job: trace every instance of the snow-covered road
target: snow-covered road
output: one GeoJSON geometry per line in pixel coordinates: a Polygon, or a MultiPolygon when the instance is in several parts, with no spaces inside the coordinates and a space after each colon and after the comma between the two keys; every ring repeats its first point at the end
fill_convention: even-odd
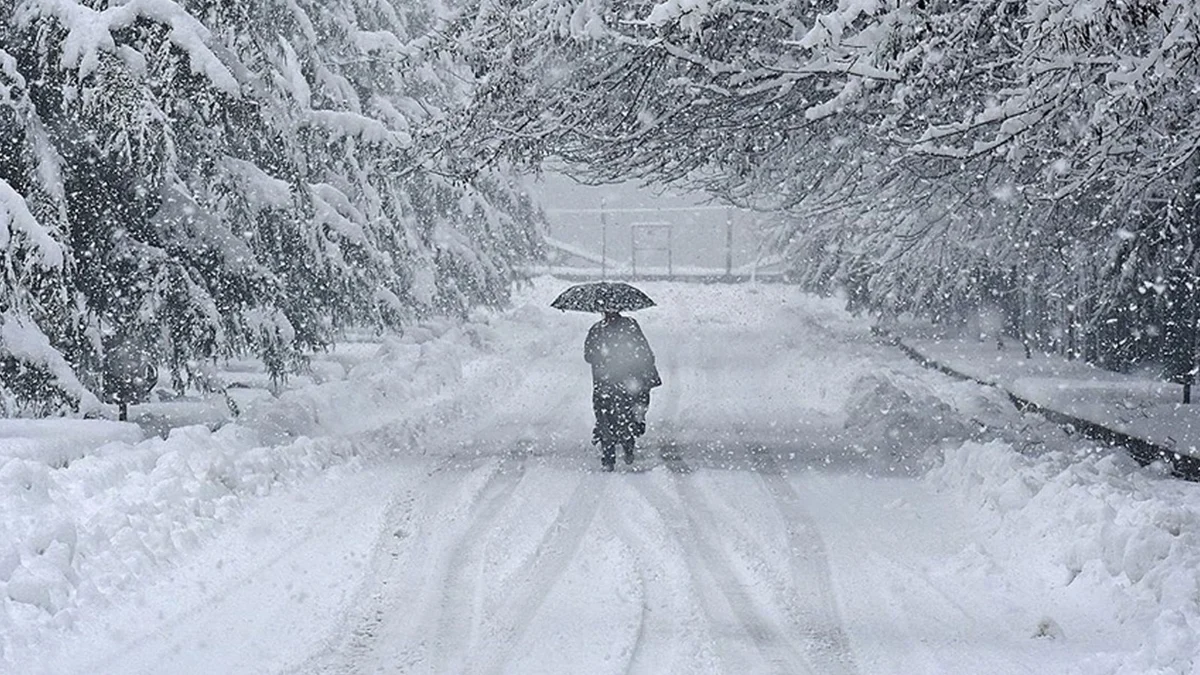
{"type": "Polygon", "coordinates": [[[417,443],[399,442],[389,430],[415,414],[407,405],[392,410],[395,420],[355,433],[356,442],[397,446],[385,458],[340,467],[250,501],[235,522],[109,607],[81,610],[73,629],[15,655],[21,672],[86,673],[863,673],[1115,673],[1122,654],[1136,653],[1154,618],[1086,564],[1067,579],[1056,550],[1005,550],[1003,527],[987,521],[986,513],[1022,509],[1037,491],[1028,475],[992,488],[986,475],[963,479],[980,465],[1004,463],[988,429],[1017,429],[1028,443],[1043,443],[1057,431],[1020,417],[988,390],[924,371],[870,336],[866,325],[843,314],[834,300],[814,299],[787,287],[645,285],[661,306],[637,314],[658,357],[665,385],[656,391],[637,461],[604,474],[590,439],[590,389],[580,345],[592,317],[544,310],[558,286],[543,279],[522,295],[528,303],[490,322],[481,352],[461,364],[461,381],[440,398],[417,443]],[[942,452],[959,452],[958,474],[941,465],[942,452]]]}

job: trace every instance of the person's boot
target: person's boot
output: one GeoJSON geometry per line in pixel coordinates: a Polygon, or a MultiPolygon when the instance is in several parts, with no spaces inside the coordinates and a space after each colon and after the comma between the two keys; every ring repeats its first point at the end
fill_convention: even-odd
{"type": "Polygon", "coordinates": [[[603,446],[601,459],[602,463],[602,469],[607,472],[615,471],[615,445],[611,443],[605,443],[603,446]]]}
{"type": "Polygon", "coordinates": [[[624,444],[624,460],[626,464],[632,464],[635,458],[634,451],[634,441],[631,439],[624,444]]]}

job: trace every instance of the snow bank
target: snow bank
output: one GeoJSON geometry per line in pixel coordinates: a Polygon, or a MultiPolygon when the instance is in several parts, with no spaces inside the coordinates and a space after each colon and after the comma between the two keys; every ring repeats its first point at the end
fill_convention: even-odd
{"type": "MultiPolygon", "coordinates": [[[[1035,457],[1024,456],[1003,442],[969,443],[945,451],[945,463],[927,476],[936,489],[952,492],[970,518],[980,526],[985,546],[998,564],[1018,574],[1039,580],[1060,607],[1087,601],[1091,621],[1097,609],[1115,612],[1109,619],[1141,645],[1133,651],[1099,655],[1079,665],[1080,672],[1132,674],[1197,672],[1196,654],[1200,652],[1200,486],[1161,478],[1151,470],[1141,469],[1122,454],[1058,451],[1035,457]]],[[[1063,639],[1071,640],[1074,628],[1070,617],[1046,617],[1045,624],[1060,627],[1063,639]]]]}
{"type": "MultiPolygon", "coordinates": [[[[462,379],[461,362],[488,346],[491,334],[485,316],[465,325],[445,321],[417,327],[389,343],[347,380],[311,385],[250,406],[239,422],[214,431],[200,425],[174,429],[168,437],[138,441],[136,427],[75,420],[44,421],[38,430],[8,428],[10,435],[0,443],[0,505],[0,671],[27,656],[49,632],[71,627],[81,611],[112,603],[169,559],[195,547],[221,524],[235,518],[245,500],[305,481],[333,466],[359,466],[409,449],[425,430],[446,424],[462,414],[462,397],[452,396],[462,379]],[[58,433],[62,444],[35,448],[36,440],[58,433]],[[11,440],[21,434],[28,449],[11,440]]],[[[477,395],[491,394],[482,386],[477,395]]]]}
{"type": "Polygon", "coordinates": [[[445,322],[432,322],[424,325],[411,327],[403,337],[389,339],[384,342],[376,357],[351,369],[346,379],[284,392],[278,398],[263,405],[251,406],[241,417],[241,423],[273,437],[287,437],[355,434],[375,431],[395,421],[397,406],[426,407],[452,394],[456,383],[461,379],[462,363],[467,354],[486,340],[487,327],[481,323],[458,326],[445,322]]]}
{"type": "MultiPolygon", "coordinates": [[[[1037,416],[1017,414],[1002,389],[954,381],[928,371],[908,371],[897,365],[858,377],[846,402],[845,439],[889,466],[924,448],[937,448],[942,458],[923,478],[933,489],[950,496],[975,530],[970,537],[981,547],[945,561],[941,574],[958,575],[986,560],[997,593],[1022,595],[1034,590],[1045,616],[1026,627],[1029,637],[1067,641],[1085,655],[1071,672],[1130,674],[1200,673],[1200,493],[1200,485],[1165,478],[1156,468],[1141,468],[1124,453],[1101,450],[1037,416]],[[1112,635],[1128,638],[1114,644],[1112,635]]],[[[963,363],[965,373],[995,366],[995,350],[979,350],[977,359],[963,363]]]]}
{"type": "Polygon", "coordinates": [[[851,394],[845,403],[845,429],[848,440],[856,450],[871,457],[884,467],[915,469],[930,466],[937,458],[935,449],[970,438],[977,431],[962,414],[915,378],[895,371],[887,370],[860,375],[850,387],[851,394]]]}
{"type": "Polygon", "coordinates": [[[145,434],[137,424],[105,420],[59,419],[0,419],[0,462],[10,458],[23,458],[58,468],[109,443],[135,444],[144,439],[145,434]]]}
{"type": "Polygon", "coordinates": [[[1027,360],[1019,344],[1008,339],[1006,349],[996,350],[995,343],[969,339],[940,338],[936,340],[905,337],[903,344],[925,358],[981,381],[991,383],[1019,397],[1043,407],[1117,431],[1178,452],[1200,456],[1200,412],[1196,406],[1180,405],[1182,390],[1180,385],[1164,382],[1147,373],[1130,374],[1108,371],[1079,360],[1069,360],[1061,356],[1035,352],[1027,360]]]}

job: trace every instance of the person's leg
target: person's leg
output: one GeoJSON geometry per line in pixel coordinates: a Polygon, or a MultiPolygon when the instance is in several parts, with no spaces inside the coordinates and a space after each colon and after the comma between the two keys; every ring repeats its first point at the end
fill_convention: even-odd
{"type": "Polygon", "coordinates": [[[645,420],[650,402],[650,389],[644,389],[638,394],[634,408],[634,419],[633,426],[635,435],[640,436],[645,434],[646,428],[645,420]]]}
{"type": "Polygon", "coordinates": [[[603,470],[612,471],[615,465],[615,450],[619,433],[618,392],[616,388],[603,382],[594,384],[593,405],[596,419],[596,423],[593,433],[593,442],[600,443],[602,455],[601,457],[603,470]]]}
{"type": "Polygon", "coordinates": [[[613,442],[605,442],[602,447],[602,467],[604,471],[612,471],[615,469],[616,455],[616,444],[613,442]]]}
{"type": "Polygon", "coordinates": [[[611,394],[602,383],[596,382],[593,386],[593,406],[595,421],[593,432],[593,443],[602,443],[607,436],[606,429],[609,423],[611,404],[611,394]]]}
{"type": "Polygon", "coordinates": [[[637,420],[636,405],[637,396],[628,392],[623,388],[618,388],[614,395],[612,408],[614,424],[614,437],[620,444],[624,444],[636,435],[636,424],[637,420]]]}

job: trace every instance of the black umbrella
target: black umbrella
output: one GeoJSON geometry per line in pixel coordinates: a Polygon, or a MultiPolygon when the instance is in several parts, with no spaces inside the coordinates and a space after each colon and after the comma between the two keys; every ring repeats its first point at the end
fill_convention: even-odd
{"type": "Polygon", "coordinates": [[[564,290],[550,305],[558,309],[600,313],[607,312],[632,311],[656,305],[644,292],[626,283],[601,281],[579,284],[564,290]]]}

